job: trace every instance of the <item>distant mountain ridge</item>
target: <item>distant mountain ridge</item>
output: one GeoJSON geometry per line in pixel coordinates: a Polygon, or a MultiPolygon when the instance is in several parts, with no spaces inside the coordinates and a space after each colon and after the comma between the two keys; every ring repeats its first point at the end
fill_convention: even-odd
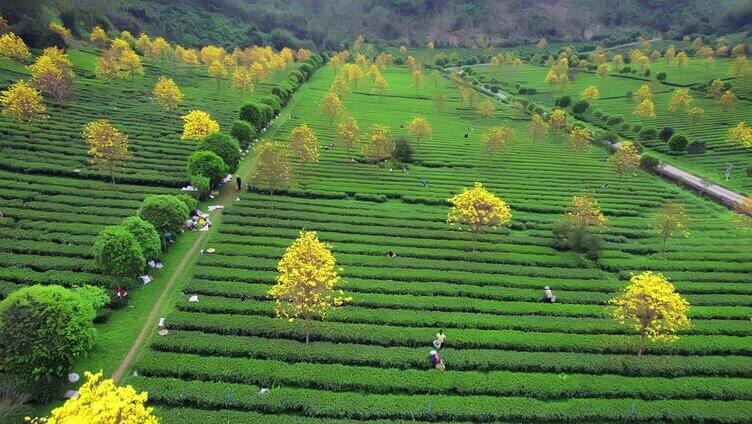
{"type": "MultiPolygon", "coordinates": [[[[228,46],[264,43],[324,49],[335,48],[361,34],[369,40],[385,40],[394,44],[424,45],[429,38],[438,46],[510,45],[525,43],[543,36],[553,39],[589,40],[636,28],[669,34],[708,33],[746,30],[752,22],[752,2],[743,0],[292,0],[45,0],[34,2],[2,2],[0,12],[21,28],[32,27],[34,20],[58,16],[75,31],[85,32],[95,24],[165,36],[174,41],[191,47],[211,43],[228,46]]],[[[37,31],[43,26],[36,23],[37,31]]]]}

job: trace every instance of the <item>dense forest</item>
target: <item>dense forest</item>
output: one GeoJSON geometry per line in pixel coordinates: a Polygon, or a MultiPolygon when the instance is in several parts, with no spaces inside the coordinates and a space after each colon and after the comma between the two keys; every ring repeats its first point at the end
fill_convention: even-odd
{"type": "Polygon", "coordinates": [[[430,39],[438,46],[518,45],[544,36],[550,39],[583,40],[617,39],[636,30],[659,32],[668,35],[748,31],[752,17],[752,2],[739,0],[402,0],[136,0],[42,0],[22,2],[2,2],[0,12],[8,17],[15,31],[34,43],[51,36],[45,28],[51,17],[57,16],[76,33],[96,25],[158,34],[190,47],[209,42],[226,46],[265,43],[281,46],[333,49],[361,34],[371,40],[385,40],[394,44],[421,45],[430,39]]]}

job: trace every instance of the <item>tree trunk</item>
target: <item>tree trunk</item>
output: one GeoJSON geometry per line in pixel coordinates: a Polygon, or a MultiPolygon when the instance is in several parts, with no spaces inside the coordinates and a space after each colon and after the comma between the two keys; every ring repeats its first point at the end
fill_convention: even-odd
{"type": "Polygon", "coordinates": [[[116,181],[114,177],[114,169],[111,167],[110,166],[109,172],[111,179],[112,182],[116,190],[118,190],[118,187],[116,181]]]}
{"type": "Polygon", "coordinates": [[[642,354],[644,350],[645,335],[643,333],[640,338],[640,342],[639,347],[637,353],[637,358],[639,364],[639,362],[642,354]]]}
{"type": "Polygon", "coordinates": [[[305,346],[308,346],[309,344],[310,329],[309,328],[309,317],[307,317],[306,316],[304,325],[305,329],[305,346]]]}

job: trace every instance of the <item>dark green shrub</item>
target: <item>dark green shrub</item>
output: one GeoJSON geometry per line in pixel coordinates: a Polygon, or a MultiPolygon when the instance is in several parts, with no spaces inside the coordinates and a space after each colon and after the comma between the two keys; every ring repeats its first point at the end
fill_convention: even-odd
{"type": "Polygon", "coordinates": [[[589,109],[590,105],[588,101],[584,100],[579,100],[572,105],[572,109],[573,113],[579,115],[583,114],[589,109]]]}
{"type": "Polygon", "coordinates": [[[300,66],[300,70],[305,76],[306,74],[306,79],[310,78],[310,77],[313,73],[315,70],[314,66],[308,63],[304,63],[300,66]]]}
{"type": "Polygon", "coordinates": [[[241,158],[240,147],[238,142],[228,135],[220,132],[214,132],[208,134],[197,143],[197,151],[207,151],[212,152],[219,156],[227,166],[228,172],[233,173],[237,170],[241,158]]]}
{"type": "Polygon", "coordinates": [[[247,122],[242,120],[233,121],[230,133],[238,142],[240,146],[243,150],[247,149],[256,137],[257,133],[256,129],[247,122]]]}
{"type": "Polygon", "coordinates": [[[624,121],[623,117],[619,115],[613,115],[609,117],[608,116],[607,122],[606,120],[607,125],[612,126],[621,125],[624,121]]]}
{"type": "Polygon", "coordinates": [[[667,76],[668,75],[664,72],[660,72],[656,74],[656,80],[662,83],[663,82],[666,80],[667,76]]]}
{"type": "Polygon", "coordinates": [[[658,130],[652,127],[648,127],[642,129],[639,134],[640,140],[645,141],[655,140],[658,136],[658,130]]]}
{"type": "Polygon", "coordinates": [[[556,240],[554,247],[560,249],[566,249],[581,253],[594,260],[599,257],[603,248],[604,244],[600,235],[587,230],[586,228],[575,226],[567,222],[560,222],[553,227],[553,234],[556,240]]]}
{"type": "Polygon", "coordinates": [[[687,145],[687,152],[691,154],[701,154],[706,152],[707,150],[706,142],[698,140],[694,140],[687,145]]]}
{"type": "Polygon", "coordinates": [[[688,143],[688,139],[682,134],[677,133],[677,134],[672,135],[668,142],[670,150],[676,152],[682,152],[686,150],[688,143]]]}
{"type": "Polygon", "coordinates": [[[641,156],[640,163],[641,168],[646,170],[653,171],[657,168],[661,161],[655,156],[649,153],[646,153],[641,156]]]}
{"type": "Polygon", "coordinates": [[[395,146],[394,155],[395,159],[401,162],[407,163],[411,163],[414,161],[413,156],[414,151],[412,146],[410,142],[407,138],[403,137],[398,137],[395,141],[395,146]]]}
{"type": "Polygon", "coordinates": [[[93,246],[93,253],[98,269],[105,274],[119,277],[123,279],[130,278],[134,278],[140,275],[145,268],[146,262],[143,251],[135,236],[127,229],[121,226],[110,226],[101,230],[93,246]]]}
{"type": "Polygon", "coordinates": [[[278,96],[273,95],[265,96],[259,99],[262,103],[267,105],[272,108],[273,114],[271,117],[272,118],[278,114],[279,114],[282,108],[281,103],[278,96]]]}
{"type": "Polygon", "coordinates": [[[752,177],[752,165],[751,165],[746,168],[746,172],[747,176],[752,177]]]}
{"type": "Polygon", "coordinates": [[[137,216],[133,216],[126,218],[120,225],[133,235],[140,247],[146,260],[157,258],[161,251],[161,247],[159,235],[154,226],[150,223],[137,216]]]}
{"type": "Polygon", "coordinates": [[[204,176],[210,179],[211,186],[214,186],[222,180],[226,176],[229,171],[227,166],[222,159],[222,158],[213,152],[209,151],[196,151],[188,158],[187,167],[187,174],[189,178],[198,175],[204,176]]]}
{"type": "Polygon", "coordinates": [[[268,105],[260,103],[250,103],[241,107],[239,114],[240,119],[252,124],[259,133],[269,122],[268,116],[271,109],[268,105]]]}
{"type": "Polygon", "coordinates": [[[560,106],[558,107],[564,108],[568,107],[572,102],[571,96],[567,95],[563,95],[565,96],[560,96],[555,98],[554,102],[555,106],[560,106]]]}
{"type": "Polygon", "coordinates": [[[674,129],[670,127],[665,127],[659,132],[659,137],[662,141],[667,142],[672,137],[674,133],[674,129]]]}

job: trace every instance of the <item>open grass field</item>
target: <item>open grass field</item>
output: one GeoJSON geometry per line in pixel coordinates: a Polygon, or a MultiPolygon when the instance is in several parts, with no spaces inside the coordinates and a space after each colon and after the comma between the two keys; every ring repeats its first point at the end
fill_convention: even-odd
{"type": "Polygon", "coordinates": [[[521,96],[550,107],[554,107],[554,98],[568,94],[575,101],[580,98],[580,92],[587,86],[594,85],[600,89],[600,99],[593,101],[584,119],[603,127],[616,131],[625,138],[638,140],[638,129],[653,127],[659,131],[664,127],[670,127],[687,136],[690,141],[698,140],[706,142],[707,149],[705,153],[695,154],[670,152],[667,143],[657,139],[642,141],[645,146],[658,153],[666,161],[714,182],[745,194],[752,192],[752,177],[745,174],[745,169],[752,165],[752,150],[726,141],[728,130],[742,121],[749,121],[752,105],[749,95],[750,81],[729,76],[730,59],[717,59],[713,68],[706,72],[700,59],[690,58],[686,67],[678,68],[675,62],[667,65],[663,59],[649,65],[653,77],[657,72],[665,72],[668,80],[656,90],[654,99],[657,118],[647,120],[632,114],[638,103],[627,96],[642,84],[650,82],[650,78],[612,72],[602,80],[597,74],[576,71],[570,85],[553,88],[545,83],[546,67],[526,63],[514,71],[508,68],[497,71],[486,65],[475,67],[484,81],[498,84],[502,90],[517,94],[519,86],[538,90],[536,94],[521,96]],[[739,99],[729,112],[722,111],[717,100],[713,100],[703,91],[695,89],[696,85],[706,83],[716,78],[729,82],[739,99]],[[690,87],[690,93],[694,98],[693,106],[698,106],[705,110],[704,117],[696,124],[692,123],[685,112],[669,112],[668,101],[676,90],[690,87]],[[609,116],[621,116],[628,127],[619,126],[607,127],[606,122],[609,116]],[[726,171],[729,163],[734,165],[730,180],[726,181],[726,171]],[[594,114],[600,112],[601,117],[594,114]]]}
{"type": "Polygon", "coordinates": [[[394,135],[407,135],[407,123],[417,115],[426,117],[433,127],[433,137],[416,145],[416,161],[404,172],[399,166],[351,163],[342,148],[324,149],[335,135],[318,106],[334,75],[328,66],[300,89],[299,98],[273,137],[283,140],[294,126],[307,122],[318,136],[322,158],[284,194],[245,193],[225,214],[220,228],[207,242],[217,253],[201,257],[167,321],[168,336],[154,338],[125,381],[146,392],[163,422],[265,422],[302,423],[450,421],[455,422],[683,422],[746,423],[752,420],[752,235],[736,230],[732,212],[641,171],[620,181],[606,161],[607,151],[592,147],[583,154],[574,154],[560,141],[530,139],[527,119],[502,108],[487,122],[460,104],[449,81],[428,79],[416,90],[403,67],[383,71],[391,92],[382,98],[371,94],[368,80],[344,98],[345,108],[365,130],[374,122],[391,126],[394,135]],[[266,294],[275,281],[278,258],[302,229],[317,231],[321,240],[331,244],[343,277],[342,288],[354,301],[312,324],[311,345],[303,346],[302,326],[274,317],[274,304],[266,294]],[[689,303],[692,326],[673,344],[651,344],[641,360],[634,357],[638,336],[612,321],[605,302],[626,284],[631,272],[658,271],[669,277],[689,303]],[[604,256],[594,261],[552,248],[551,228],[565,210],[570,197],[584,190],[593,191],[607,218],[604,256]],[[478,180],[511,205],[513,217],[510,227],[481,235],[476,252],[470,234],[452,229],[446,224],[447,198],[478,180]],[[650,216],[665,202],[681,202],[692,217],[689,238],[672,238],[663,253],[660,237],[649,228],[650,216]],[[480,146],[480,137],[488,127],[508,124],[516,134],[502,157],[489,157],[480,146]],[[441,351],[448,371],[439,374],[425,363],[437,330],[447,333],[448,347],[441,351]],[[438,112],[431,98],[439,89],[451,99],[445,111],[438,112]],[[545,284],[556,290],[557,304],[539,303],[545,284]],[[187,302],[194,293],[200,301],[187,302]]]}

